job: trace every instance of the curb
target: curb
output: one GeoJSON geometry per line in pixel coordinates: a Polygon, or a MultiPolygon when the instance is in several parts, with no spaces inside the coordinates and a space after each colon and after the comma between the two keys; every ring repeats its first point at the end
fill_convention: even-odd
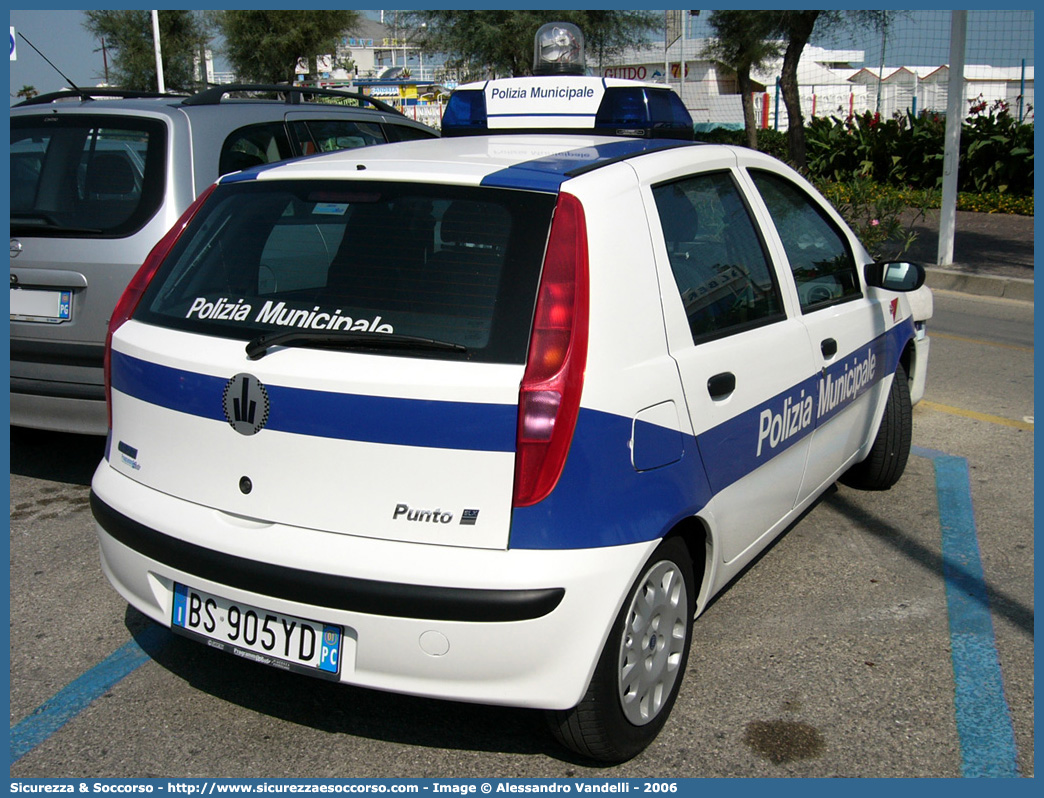
{"type": "Polygon", "coordinates": [[[926,285],[932,289],[947,290],[983,296],[1034,302],[1034,281],[1029,279],[989,276],[935,268],[927,268],[926,285]]]}

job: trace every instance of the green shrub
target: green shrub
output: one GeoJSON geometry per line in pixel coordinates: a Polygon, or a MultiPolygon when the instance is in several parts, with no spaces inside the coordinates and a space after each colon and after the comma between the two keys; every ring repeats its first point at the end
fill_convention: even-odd
{"type": "MultiPolygon", "coordinates": [[[[895,206],[922,210],[940,207],[942,180],[945,119],[936,113],[898,114],[887,121],[869,112],[844,120],[824,117],[812,118],[806,129],[808,176],[842,212],[871,252],[880,241],[904,241],[905,233],[891,224],[895,206]]],[[[981,97],[970,103],[969,116],[962,127],[957,210],[1033,215],[1033,124],[1019,123],[1002,100],[988,107],[981,97]]],[[[757,149],[788,162],[786,133],[771,129],[759,129],[757,149]]],[[[740,146],[747,144],[744,130],[718,129],[697,134],[697,140],[740,146]]]]}
{"type": "Polygon", "coordinates": [[[962,190],[1007,193],[1020,196],[1033,195],[1033,126],[1019,123],[1011,114],[1008,103],[998,100],[989,109],[981,94],[971,108],[971,114],[962,129],[959,185],[962,190]]]}
{"type": "Polygon", "coordinates": [[[785,132],[772,129],[759,129],[757,138],[758,150],[766,153],[783,161],[789,161],[789,155],[787,141],[785,132]]]}
{"type": "Polygon", "coordinates": [[[1034,216],[1034,199],[1033,195],[1025,196],[1016,196],[1009,193],[990,192],[986,193],[962,192],[958,194],[957,210],[991,213],[1005,213],[1034,216]]]}
{"type": "MultiPolygon", "coordinates": [[[[785,161],[788,159],[786,139],[785,133],[772,129],[758,129],[757,134],[757,149],[768,154],[785,161]]],[[[735,146],[747,146],[747,139],[745,130],[738,130],[722,128],[716,128],[709,131],[702,131],[695,134],[696,140],[706,143],[724,144],[735,146]]]]}
{"type": "Polygon", "coordinates": [[[911,203],[912,196],[898,191],[884,189],[865,177],[842,183],[820,183],[819,189],[838,211],[861,241],[869,254],[876,260],[886,260],[897,259],[910,248],[916,238],[913,225],[925,216],[927,208],[923,203],[911,203]],[[912,206],[917,211],[912,214],[907,213],[912,206]]]}
{"type": "MultiPolygon", "coordinates": [[[[1009,193],[991,192],[958,192],[957,210],[987,213],[1009,213],[1030,216],[1034,215],[1034,196],[1015,196],[1009,193]]],[[[863,195],[880,195],[892,198],[907,208],[918,209],[937,209],[941,207],[941,191],[936,189],[919,189],[911,187],[897,187],[865,182],[860,190],[863,195]]],[[[814,182],[821,193],[837,207],[853,201],[854,190],[852,181],[839,182],[819,180],[814,182]]]]}
{"type": "MultiPolygon", "coordinates": [[[[868,112],[845,120],[833,117],[812,119],[805,130],[809,173],[814,180],[843,181],[865,178],[881,185],[937,190],[942,186],[945,120],[935,113],[897,114],[889,120],[868,112]]],[[[998,100],[991,108],[981,97],[971,102],[970,113],[962,128],[958,187],[960,191],[1033,196],[1033,125],[1021,123],[1012,116],[1007,103],[998,100]]]]}
{"type": "Polygon", "coordinates": [[[707,131],[700,131],[695,134],[696,140],[704,143],[721,144],[736,146],[746,146],[746,131],[720,127],[707,131]]]}

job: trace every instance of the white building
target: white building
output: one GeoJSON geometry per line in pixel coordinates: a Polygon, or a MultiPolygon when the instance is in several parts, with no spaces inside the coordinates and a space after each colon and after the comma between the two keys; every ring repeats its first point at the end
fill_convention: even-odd
{"type": "MultiPolygon", "coordinates": [[[[601,65],[592,63],[591,52],[587,64],[597,75],[661,82],[665,80],[682,97],[696,124],[743,127],[742,109],[734,71],[704,55],[710,43],[708,39],[680,39],[665,51],[662,42],[628,52],[618,59],[601,65]]],[[[810,45],[806,47],[799,64],[798,75],[805,115],[833,114],[844,108],[846,113],[854,94],[861,103],[866,88],[847,82],[864,58],[862,50],[830,50],[810,45]]],[[[780,58],[764,69],[751,74],[757,96],[755,106],[759,124],[772,128],[776,115],[776,80],[783,64],[780,58]]],[[[779,128],[786,127],[786,111],[779,97],[779,128]]]]}
{"type": "MultiPolygon", "coordinates": [[[[403,31],[366,17],[361,18],[350,34],[342,36],[335,53],[320,57],[318,80],[340,84],[358,79],[389,79],[403,76],[404,71],[412,80],[419,82],[432,82],[438,79],[437,74],[444,59],[428,53],[408,42],[403,31]]],[[[309,71],[304,59],[298,66],[298,74],[303,75],[309,71]]]]}
{"type": "MultiPolygon", "coordinates": [[[[862,50],[833,50],[811,45],[805,47],[797,70],[804,117],[829,116],[843,118],[868,111],[888,117],[897,112],[946,111],[949,66],[885,68],[883,78],[875,68],[860,67],[865,57],[862,50]]],[[[709,39],[679,40],[665,51],[662,43],[636,49],[601,65],[588,54],[588,67],[597,75],[667,83],[679,93],[697,125],[743,128],[742,108],[733,70],[704,56],[709,39]]],[[[1012,114],[1019,115],[1018,98],[1022,98],[1022,117],[1032,122],[1033,88],[1033,66],[1024,69],[971,65],[965,67],[965,98],[972,101],[981,96],[990,108],[997,99],[1009,102],[1012,114]]],[[[781,58],[752,74],[756,96],[755,108],[758,126],[787,129],[787,113],[776,85],[783,64],[781,58]]]]}
{"type": "MultiPolygon", "coordinates": [[[[878,111],[885,117],[909,109],[916,114],[926,111],[945,112],[947,107],[950,70],[948,65],[931,67],[913,66],[881,69],[863,68],[851,76],[850,81],[853,85],[864,86],[870,106],[867,110],[878,111]]],[[[964,97],[969,107],[981,98],[989,110],[998,100],[1007,103],[1012,114],[1031,121],[1034,92],[1033,67],[1017,68],[1001,68],[984,65],[966,65],[964,69],[964,97]]]]}

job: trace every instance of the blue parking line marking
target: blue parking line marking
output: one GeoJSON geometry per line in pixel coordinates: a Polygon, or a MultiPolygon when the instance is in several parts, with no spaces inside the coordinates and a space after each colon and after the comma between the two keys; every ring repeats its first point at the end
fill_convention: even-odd
{"type": "Polygon", "coordinates": [[[151,624],[134,638],[122,646],[97,665],[83,674],[42,704],[10,729],[10,763],[12,764],[50,737],[120,681],[152,658],[150,652],[154,652],[170,639],[170,631],[158,625],[151,624]]]}
{"type": "MultiPolygon", "coordinates": [[[[942,561],[947,600],[955,687],[955,715],[961,750],[963,777],[1009,778],[1018,776],[1015,738],[1004,690],[977,537],[967,459],[915,446],[910,453],[933,461],[942,538],[942,561]]],[[[162,648],[170,639],[170,631],[153,623],[91,670],[84,673],[10,729],[10,764],[40,745],[111,688],[153,657],[149,652],[162,648]]]]}
{"type": "Polygon", "coordinates": [[[1015,738],[1004,690],[974,518],[967,459],[915,448],[913,453],[933,460],[942,539],[942,564],[947,600],[952,661],[955,683],[955,715],[961,750],[963,777],[1009,778],[1018,776],[1015,738]]]}

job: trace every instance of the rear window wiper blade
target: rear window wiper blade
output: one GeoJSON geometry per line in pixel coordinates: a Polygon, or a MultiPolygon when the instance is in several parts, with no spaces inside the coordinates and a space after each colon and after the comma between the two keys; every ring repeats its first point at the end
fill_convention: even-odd
{"type": "Polygon", "coordinates": [[[247,357],[251,360],[257,360],[264,356],[272,347],[279,346],[325,347],[352,350],[382,350],[393,349],[421,351],[441,351],[467,353],[467,347],[461,344],[416,336],[387,333],[347,332],[336,333],[301,330],[292,330],[269,334],[262,334],[248,343],[246,347],[247,357]]]}

